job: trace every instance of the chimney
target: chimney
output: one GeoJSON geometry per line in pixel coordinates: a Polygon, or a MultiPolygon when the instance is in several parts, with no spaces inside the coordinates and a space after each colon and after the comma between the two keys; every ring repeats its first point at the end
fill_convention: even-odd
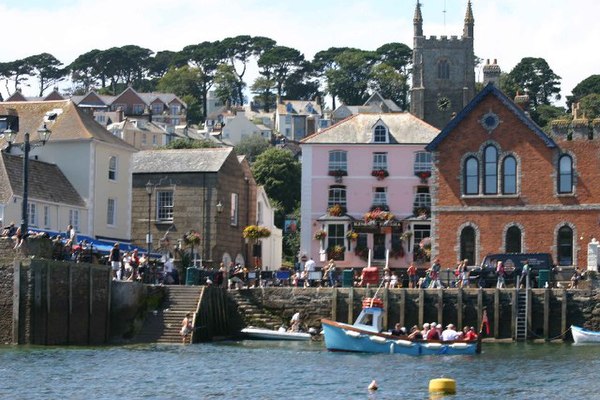
{"type": "Polygon", "coordinates": [[[526,94],[521,95],[518,90],[514,99],[515,104],[521,108],[521,109],[527,113],[528,113],[530,97],[526,94]]]}
{"type": "Polygon", "coordinates": [[[490,64],[490,60],[488,58],[483,68],[483,83],[485,87],[489,83],[491,83],[498,87],[498,84],[501,73],[501,69],[497,64],[497,60],[495,59],[493,60],[493,64],[490,64]]]}

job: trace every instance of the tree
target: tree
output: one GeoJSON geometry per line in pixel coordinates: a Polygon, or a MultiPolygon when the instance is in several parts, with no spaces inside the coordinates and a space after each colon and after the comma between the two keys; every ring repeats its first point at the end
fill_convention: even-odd
{"type": "Polygon", "coordinates": [[[270,107],[276,103],[276,97],[273,91],[276,85],[274,81],[263,76],[258,76],[250,88],[252,93],[258,95],[254,99],[255,103],[267,113],[270,111],[270,107]]]}
{"type": "Polygon", "coordinates": [[[295,160],[291,153],[287,150],[276,148],[269,148],[258,156],[252,167],[253,174],[258,184],[263,185],[268,196],[273,199],[281,203],[284,213],[291,213],[300,200],[301,167],[299,162],[295,160]]]}
{"type": "Polygon", "coordinates": [[[243,82],[239,81],[233,69],[230,65],[222,64],[217,67],[215,75],[214,82],[216,86],[215,93],[216,96],[222,103],[232,105],[243,105],[244,101],[243,90],[239,90],[240,86],[242,89],[246,86],[243,82]],[[243,97],[238,97],[240,95],[243,97]]]}
{"type": "Polygon", "coordinates": [[[31,73],[32,69],[28,62],[24,59],[21,59],[9,62],[0,64],[0,73],[4,81],[5,79],[5,87],[8,94],[10,95],[14,92],[19,91],[22,83],[26,82],[27,78],[31,73]],[[11,91],[9,88],[9,84],[12,80],[14,91],[11,91]]]}
{"type": "Polygon", "coordinates": [[[577,102],[584,97],[590,94],[600,94],[600,75],[592,75],[577,84],[572,91],[572,96],[567,96],[567,105],[570,109],[572,104],[577,102]]]}
{"type": "Polygon", "coordinates": [[[252,57],[258,57],[266,51],[275,45],[275,41],[265,37],[252,37],[248,35],[240,35],[235,37],[223,39],[220,43],[221,50],[228,61],[232,71],[236,78],[237,91],[236,98],[240,99],[244,99],[243,91],[246,85],[243,80],[249,62],[252,57]]]}
{"type": "Polygon", "coordinates": [[[553,120],[559,119],[565,116],[565,109],[561,107],[557,107],[552,105],[539,105],[536,110],[531,110],[531,116],[534,121],[548,133],[552,131],[550,124],[553,120]]]}
{"type": "Polygon", "coordinates": [[[600,118],[600,93],[592,93],[582,97],[579,101],[580,113],[587,118],[592,119],[596,118],[600,118]]]}
{"type": "Polygon", "coordinates": [[[198,69],[200,73],[200,88],[202,103],[203,117],[206,118],[207,110],[207,95],[214,82],[215,72],[222,59],[219,42],[210,42],[206,41],[201,43],[184,47],[180,55],[180,59],[185,59],[192,66],[198,69]]]}
{"type": "MultiPolygon", "coordinates": [[[[307,62],[303,62],[300,68],[290,74],[286,80],[284,85],[285,89],[286,97],[299,100],[308,100],[321,99],[320,83],[316,78],[316,74],[312,63],[307,62]]],[[[319,101],[320,105],[323,101],[319,101]]]]}
{"type": "Polygon", "coordinates": [[[258,61],[258,65],[261,69],[260,73],[266,78],[275,82],[278,96],[281,98],[283,95],[283,89],[285,81],[292,72],[297,69],[304,59],[304,57],[298,50],[283,46],[275,46],[265,52],[264,52],[258,61]]]}
{"type": "Polygon", "coordinates": [[[173,93],[180,97],[187,95],[190,95],[199,100],[202,98],[201,76],[201,72],[196,68],[186,66],[179,68],[172,68],[157,82],[157,88],[160,92],[173,93]]]}
{"type": "Polygon", "coordinates": [[[154,57],[149,60],[148,65],[148,73],[150,77],[156,78],[160,79],[168,72],[170,68],[175,67],[182,67],[187,64],[184,62],[178,62],[178,54],[179,53],[167,50],[156,52],[154,57]]]}
{"type": "Polygon", "coordinates": [[[541,58],[526,57],[519,62],[508,75],[503,87],[503,91],[511,97],[516,96],[516,90],[523,91],[529,95],[534,110],[539,104],[550,104],[551,98],[560,99],[560,77],[554,73],[545,60],[541,58]]]}
{"type": "Polygon", "coordinates": [[[68,67],[71,73],[71,79],[77,86],[78,84],[84,93],[90,91],[99,83],[102,88],[105,88],[107,83],[107,78],[105,72],[104,67],[101,63],[101,51],[97,49],[94,49],[77,57],[68,67]]]}
{"type": "Polygon", "coordinates": [[[361,105],[368,99],[369,95],[368,91],[371,68],[376,58],[375,53],[361,50],[346,50],[335,57],[335,61],[339,68],[328,70],[326,74],[329,86],[341,101],[349,105],[361,105]]]}
{"type": "Polygon", "coordinates": [[[336,70],[338,66],[335,60],[337,56],[347,50],[358,50],[346,47],[332,47],[327,50],[317,52],[314,57],[312,62],[314,71],[317,76],[326,81],[325,85],[325,92],[331,96],[332,100],[332,109],[336,108],[336,95],[335,89],[326,78],[329,71],[336,70]]]}
{"type": "Polygon", "coordinates": [[[60,67],[64,64],[50,54],[48,53],[41,53],[41,54],[30,56],[25,59],[30,68],[29,76],[38,78],[39,86],[39,97],[42,97],[45,90],[51,86],[63,80],[68,73],[66,69],[60,67]]]}
{"type": "Polygon", "coordinates": [[[407,100],[408,86],[406,77],[400,73],[393,67],[385,63],[381,63],[376,65],[372,68],[371,75],[372,80],[370,84],[371,89],[380,93],[384,98],[393,100],[397,104],[404,110],[406,110],[408,105],[407,100]]]}
{"type": "Polygon", "coordinates": [[[253,163],[257,157],[269,148],[269,142],[259,134],[252,134],[254,135],[244,136],[240,142],[235,148],[236,153],[239,154],[246,155],[250,163],[253,163]]]}
{"type": "Polygon", "coordinates": [[[390,66],[400,73],[408,75],[411,63],[412,63],[412,50],[407,45],[400,43],[394,42],[385,44],[377,49],[376,52],[382,62],[390,66]]]}

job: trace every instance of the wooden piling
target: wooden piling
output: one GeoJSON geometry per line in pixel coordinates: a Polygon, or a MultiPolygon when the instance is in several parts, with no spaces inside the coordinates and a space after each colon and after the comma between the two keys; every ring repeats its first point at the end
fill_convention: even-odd
{"type": "Polygon", "coordinates": [[[548,341],[550,336],[549,333],[549,325],[550,309],[549,311],[550,303],[550,288],[545,288],[544,291],[544,299],[543,316],[544,314],[543,323],[543,333],[545,341],[548,341]]]}
{"type": "Polygon", "coordinates": [[[463,319],[463,291],[462,287],[457,289],[457,321],[458,329],[462,331],[464,322],[463,319]]]}
{"type": "Polygon", "coordinates": [[[383,301],[384,305],[383,314],[383,328],[388,327],[389,317],[389,309],[388,305],[389,297],[389,289],[385,287],[383,294],[383,301]]]}
{"type": "Polygon", "coordinates": [[[478,322],[478,326],[481,327],[482,325],[483,304],[483,289],[479,287],[477,295],[477,306],[478,322]]]}
{"type": "Polygon", "coordinates": [[[444,309],[443,296],[444,290],[442,290],[438,289],[438,302],[437,309],[438,307],[437,321],[441,321],[439,322],[443,324],[442,326],[446,326],[445,325],[443,321],[443,307],[444,309]]]}
{"type": "Polygon", "coordinates": [[[418,315],[419,325],[421,328],[424,322],[424,294],[425,290],[423,289],[424,290],[419,290],[418,301],[419,301],[418,310],[418,315]]]}
{"type": "Polygon", "coordinates": [[[500,289],[495,289],[494,296],[494,333],[493,331],[494,338],[498,338],[499,336],[500,313],[500,289]]]}
{"type": "Polygon", "coordinates": [[[516,334],[515,336],[516,328],[516,321],[518,310],[518,288],[515,288],[512,293],[511,322],[511,330],[513,338],[516,339],[516,334]]]}
{"type": "Polygon", "coordinates": [[[354,289],[352,286],[349,290],[348,301],[348,315],[347,323],[351,325],[354,321],[353,311],[354,299],[354,289]]]}
{"type": "Polygon", "coordinates": [[[407,289],[404,288],[400,289],[400,300],[399,321],[401,325],[402,326],[406,326],[405,323],[405,314],[406,294],[406,290],[407,289]]]}
{"type": "Polygon", "coordinates": [[[334,321],[338,320],[337,319],[337,306],[338,290],[337,288],[333,288],[332,294],[331,309],[331,319],[334,321]]]}
{"type": "Polygon", "coordinates": [[[561,336],[564,340],[564,333],[566,332],[567,328],[567,292],[566,288],[562,288],[562,294],[561,299],[562,297],[561,312],[561,336]]]}

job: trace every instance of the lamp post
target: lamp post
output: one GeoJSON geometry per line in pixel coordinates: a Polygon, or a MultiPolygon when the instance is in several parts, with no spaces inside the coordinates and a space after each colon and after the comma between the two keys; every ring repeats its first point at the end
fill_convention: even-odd
{"type": "MultiPolygon", "coordinates": [[[[29,158],[29,154],[32,148],[44,146],[49,139],[52,132],[44,124],[41,128],[37,130],[39,137],[38,141],[31,142],[29,132],[24,133],[24,142],[18,146],[23,152],[23,188],[22,201],[21,226],[21,235],[25,237],[28,230],[28,190],[29,158]]],[[[9,129],[8,129],[3,132],[9,145],[9,149],[13,145],[18,133],[9,129]]]]}
{"type": "Polygon", "coordinates": [[[145,186],[146,192],[148,196],[148,227],[147,231],[146,240],[148,255],[148,260],[150,260],[150,256],[152,248],[152,244],[151,221],[151,203],[152,195],[154,190],[154,186],[149,180],[145,186]]]}

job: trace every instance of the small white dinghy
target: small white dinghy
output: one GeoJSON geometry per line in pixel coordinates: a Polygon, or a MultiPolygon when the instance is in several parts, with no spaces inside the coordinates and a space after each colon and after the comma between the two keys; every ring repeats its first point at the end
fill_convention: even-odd
{"type": "Polygon", "coordinates": [[[572,325],[571,330],[573,338],[575,344],[600,344],[600,332],[587,330],[581,327],[576,326],[572,325]]]}
{"type": "Polygon", "coordinates": [[[273,330],[262,328],[248,327],[241,330],[241,333],[247,337],[252,339],[269,340],[280,340],[303,341],[307,341],[311,340],[312,336],[310,333],[302,332],[291,332],[280,330],[273,330]]]}

